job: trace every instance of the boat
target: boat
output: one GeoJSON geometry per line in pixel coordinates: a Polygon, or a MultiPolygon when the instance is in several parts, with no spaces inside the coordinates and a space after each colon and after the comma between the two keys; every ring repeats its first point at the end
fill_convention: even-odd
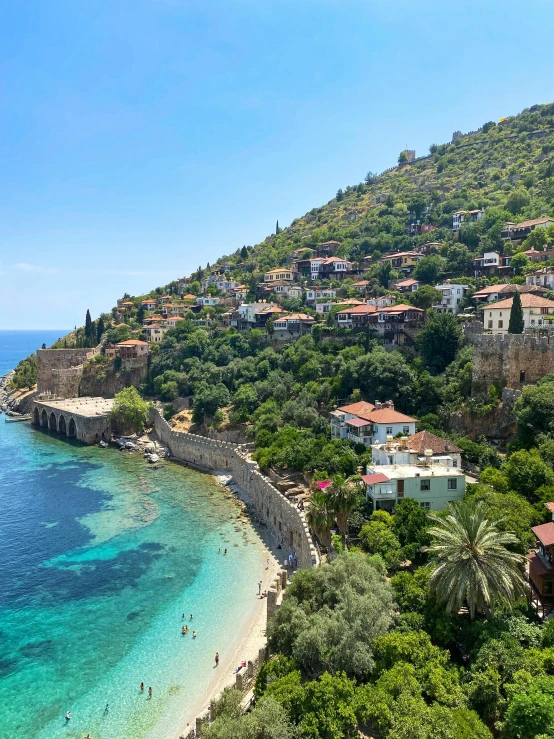
{"type": "Polygon", "coordinates": [[[6,423],[16,422],[27,421],[31,420],[31,415],[24,415],[22,416],[18,416],[6,417],[5,420],[6,423]]]}

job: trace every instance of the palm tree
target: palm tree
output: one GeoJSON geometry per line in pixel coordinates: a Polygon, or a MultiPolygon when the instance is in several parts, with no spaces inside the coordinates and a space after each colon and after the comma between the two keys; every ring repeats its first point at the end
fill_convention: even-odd
{"type": "Polygon", "coordinates": [[[428,514],[435,525],[428,530],[433,539],[432,544],[424,549],[434,555],[435,568],[430,579],[430,588],[439,602],[445,602],[447,612],[457,612],[466,605],[471,619],[478,613],[490,615],[497,600],[504,597],[509,603],[525,592],[522,571],[525,558],[506,549],[505,545],[518,543],[514,534],[500,532],[494,522],[487,519],[483,503],[473,507],[462,501],[451,505],[445,519],[435,514],[428,514]]]}
{"type": "Polygon", "coordinates": [[[335,518],[342,537],[343,550],[346,549],[346,539],[348,528],[347,522],[348,516],[351,511],[355,506],[357,501],[358,491],[357,486],[353,485],[350,479],[345,479],[343,475],[338,475],[332,478],[332,482],[327,489],[327,493],[330,506],[334,512],[335,518]]]}
{"type": "Polygon", "coordinates": [[[307,512],[307,520],[309,525],[317,535],[323,546],[331,547],[331,536],[330,532],[334,522],[334,516],[333,511],[329,504],[328,496],[323,493],[316,493],[310,501],[310,506],[307,512]]]}

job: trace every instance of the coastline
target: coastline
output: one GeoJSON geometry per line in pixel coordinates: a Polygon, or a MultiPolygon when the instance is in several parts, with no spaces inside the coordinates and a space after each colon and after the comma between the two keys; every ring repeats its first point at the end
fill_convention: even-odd
{"type": "MultiPolygon", "coordinates": [[[[264,648],[267,643],[266,631],[267,625],[267,599],[260,599],[254,594],[258,606],[250,619],[237,635],[232,653],[221,657],[219,665],[203,697],[195,702],[188,710],[177,733],[173,734],[171,739],[180,739],[196,728],[196,719],[208,709],[211,702],[219,696],[225,688],[235,686],[235,668],[243,661],[257,658],[260,649],[264,648]]],[[[248,523],[260,539],[264,547],[264,556],[270,561],[269,570],[263,570],[262,581],[262,589],[267,591],[282,568],[272,552],[274,543],[270,534],[260,526],[254,523],[249,519],[248,523]]]]}

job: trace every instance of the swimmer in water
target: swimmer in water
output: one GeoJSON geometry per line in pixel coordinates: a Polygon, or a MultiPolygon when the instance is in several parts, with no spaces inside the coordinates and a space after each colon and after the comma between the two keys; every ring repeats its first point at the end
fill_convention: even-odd
{"type": "Polygon", "coordinates": [[[215,659],[215,665],[218,666],[219,662],[219,654],[220,653],[216,652],[215,659]]]}
{"type": "Polygon", "coordinates": [[[196,633],[194,630],[192,633],[192,638],[196,638],[196,633]]]}
{"type": "Polygon", "coordinates": [[[141,692],[145,691],[144,690],[144,684],[145,683],[141,682],[140,687],[141,692]]]}
{"type": "Polygon", "coordinates": [[[148,692],[149,698],[153,697],[152,696],[152,689],[153,688],[149,687],[148,692]]]}
{"type": "Polygon", "coordinates": [[[186,628],[184,625],[182,628],[182,635],[184,635],[188,632],[186,632],[186,628]]]}
{"type": "Polygon", "coordinates": [[[71,712],[69,711],[67,711],[65,717],[66,722],[69,722],[71,719],[71,712]]]}

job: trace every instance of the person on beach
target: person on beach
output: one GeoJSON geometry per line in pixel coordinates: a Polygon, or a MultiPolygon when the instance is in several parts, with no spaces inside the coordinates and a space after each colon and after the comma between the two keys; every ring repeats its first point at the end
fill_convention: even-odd
{"type": "Polygon", "coordinates": [[[149,698],[152,698],[152,688],[150,687],[149,686],[148,693],[149,698]]]}
{"type": "Polygon", "coordinates": [[[218,666],[219,662],[219,654],[220,653],[216,652],[215,659],[215,663],[216,667],[218,666]]]}
{"type": "Polygon", "coordinates": [[[269,568],[269,559],[266,560],[266,565],[265,569],[268,570],[269,568]]]}
{"type": "Polygon", "coordinates": [[[66,723],[70,721],[71,719],[71,712],[69,711],[67,711],[65,717],[65,719],[66,723]]]}
{"type": "Polygon", "coordinates": [[[140,687],[140,691],[143,692],[144,692],[144,684],[145,683],[141,682],[140,687]]]}
{"type": "Polygon", "coordinates": [[[261,593],[262,581],[260,580],[258,584],[258,595],[262,594],[261,593]]]}

